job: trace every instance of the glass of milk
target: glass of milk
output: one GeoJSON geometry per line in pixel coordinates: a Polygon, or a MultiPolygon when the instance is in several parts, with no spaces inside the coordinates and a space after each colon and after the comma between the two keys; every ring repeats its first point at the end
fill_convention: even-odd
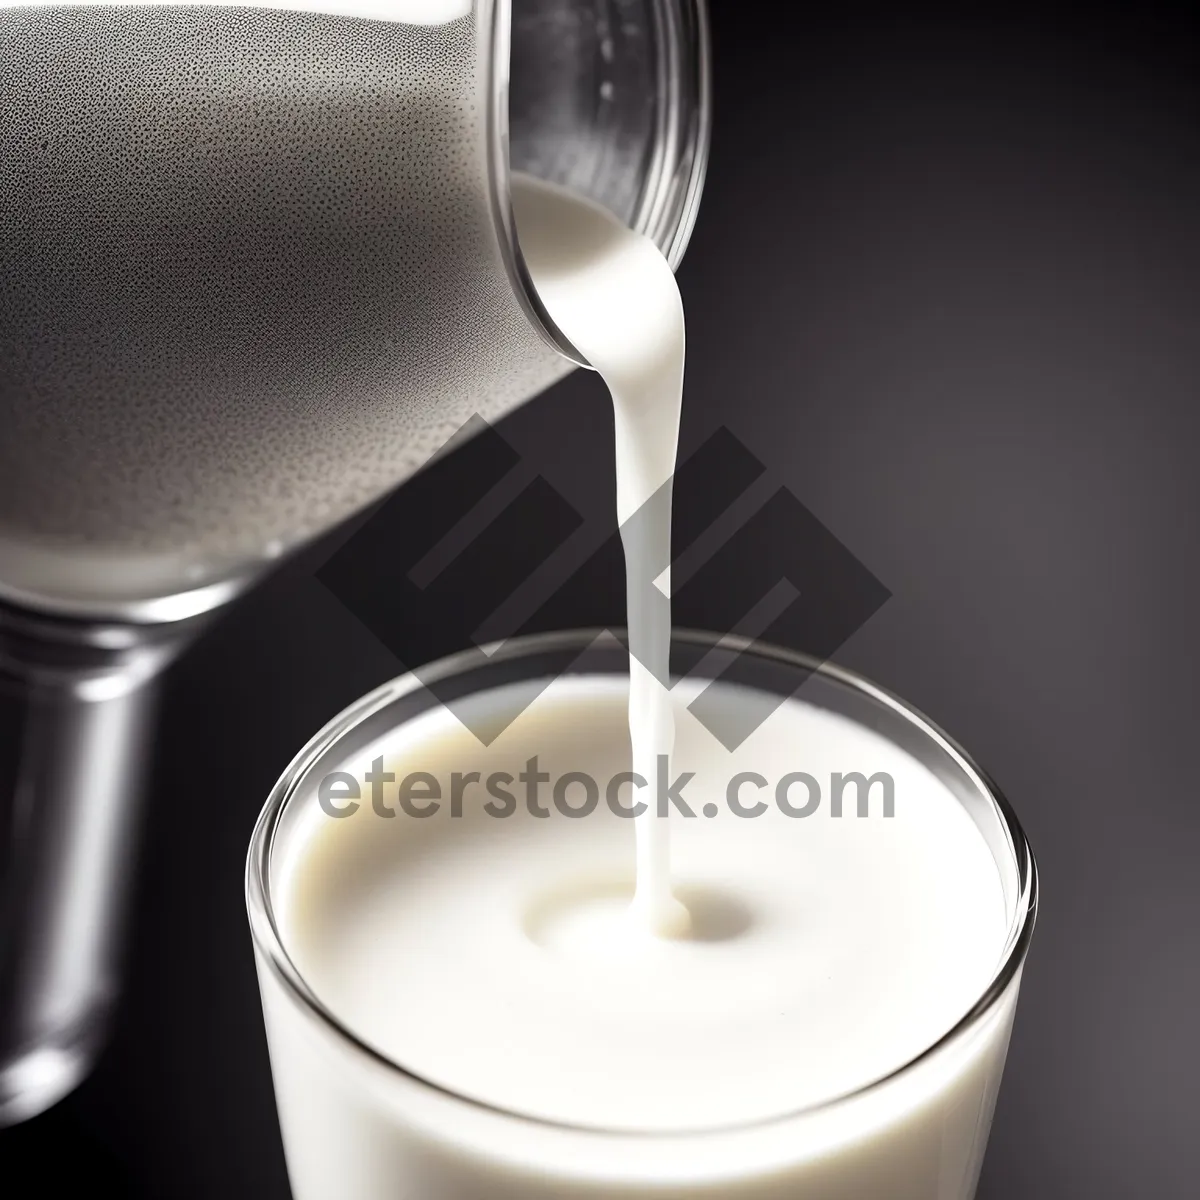
{"type": "Polygon", "coordinates": [[[629,778],[629,651],[619,638],[592,630],[515,639],[486,654],[471,651],[391,682],[335,717],[296,757],[272,792],[254,832],[247,863],[247,897],[284,1146],[296,1200],[371,1200],[405,1194],[437,1200],[725,1196],[846,1200],[970,1200],[978,1180],[1036,912],[1036,865],[1013,811],[980,768],[935,725],[883,689],[849,672],[773,647],[701,634],[675,634],[671,660],[676,737],[666,780],[673,886],[690,919],[676,935],[657,937],[629,918],[634,854],[633,805],[656,790],[629,778]]]}

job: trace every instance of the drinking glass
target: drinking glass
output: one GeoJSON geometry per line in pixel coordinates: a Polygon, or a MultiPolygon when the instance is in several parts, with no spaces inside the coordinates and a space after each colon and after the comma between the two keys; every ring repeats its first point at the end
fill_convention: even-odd
{"type": "Polygon", "coordinates": [[[547,682],[572,674],[626,677],[630,665],[626,643],[611,633],[583,630],[521,638],[454,656],[380,687],[329,722],[294,759],[270,794],[254,831],[247,860],[246,892],[281,1127],[293,1191],[298,1200],[373,1200],[402,1193],[438,1200],[657,1197],[853,1200],[970,1200],[976,1189],[1036,913],[1037,883],[1034,859],[1013,811],[985,773],[935,724],[880,687],[844,669],[790,651],[734,637],[676,631],[672,645],[672,677],[741,685],[769,698],[793,697],[874,731],[918,760],[949,790],[984,837],[1002,885],[1008,933],[993,976],[968,1010],[937,1042],[888,1076],[828,1103],[752,1124],[693,1132],[636,1133],[573,1127],[502,1110],[443,1089],[374,1049],[324,1004],[292,959],[273,906],[278,870],[295,838],[325,816],[316,810],[319,781],[359,760],[361,753],[431,709],[500,686],[527,685],[531,699],[547,682]]]}

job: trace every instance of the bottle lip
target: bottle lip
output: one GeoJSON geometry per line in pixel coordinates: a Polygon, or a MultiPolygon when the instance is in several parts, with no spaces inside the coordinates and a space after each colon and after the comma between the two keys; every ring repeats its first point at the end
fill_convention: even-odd
{"type": "MultiPolygon", "coordinates": [[[[712,121],[711,45],[706,0],[650,0],[658,48],[658,69],[664,80],[665,103],[659,106],[656,138],[632,228],[653,240],[676,271],[688,246],[696,220],[707,169],[712,121]]],[[[482,66],[488,80],[486,117],[489,200],[501,255],[516,297],[530,322],[548,345],[577,366],[592,369],[588,360],[556,324],[539,296],[522,253],[512,208],[508,105],[511,40],[511,0],[479,0],[478,27],[485,60],[482,66]]]]}

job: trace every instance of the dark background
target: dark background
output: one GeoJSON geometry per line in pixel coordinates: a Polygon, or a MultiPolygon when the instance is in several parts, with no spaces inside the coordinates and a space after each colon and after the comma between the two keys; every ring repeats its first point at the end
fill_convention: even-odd
{"type": "MultiPolygon", "coordinates": [[[[989,768],[1017,807],[1042,865],[1043,903],[980,1194],[983,1199],[1194,1197],[1199,1170],[1200,808],[1196,803],[1197,639],[1193,625],[1200,579],[1200,64],[1190,27],[1141,10],[1077,19],[820,17],[718,1],[715,16],[717,122],[705,206],[680,277],[690,325],[685,450],[725,424],[894,594],[836,656],[902,694],[952,732],[989,768]]],[[[290,565],[219,621],[170,673],[154,767],[125,1001],[110,1049],[80,1091],[33,1123],[0,1133],[0,1175],[9,1194],[60,1194],[80,1184],[161,1200],[287,1196],[242,896],[243,859],[253,821],[272,783],[300,745],[338,709],[399,669],[385,649],[312,577],[314,555],[290,565]]],[[[611,414],[598,380],[580,374],[509,418],[501,432],[584,513],[611,511],[611,414]]],[[[607,619],[622,620],[620,581],[614,580],[607,619]]]]}

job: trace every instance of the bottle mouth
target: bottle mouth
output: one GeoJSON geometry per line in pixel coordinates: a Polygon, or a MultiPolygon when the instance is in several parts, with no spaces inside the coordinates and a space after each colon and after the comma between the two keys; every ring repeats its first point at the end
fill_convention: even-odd
{"type": "Polygon", "coordinates": [[[676,270],[684,255],[695,223],[706,171],[711,129],[710,35],[704,0],[644,0],[639,12],[613,20],[607,0],[483,0],[478,13],[481,44],[488,47],[488,172],[492,212],[503,262],[518,300],[532,325],[552,348],[579,367],[591,368],[587,359],[555,323],[538,294],[522,252],[511,201],[511,174],[519,170],[605,207],[630,228],[651,238],[676,270]]]}

